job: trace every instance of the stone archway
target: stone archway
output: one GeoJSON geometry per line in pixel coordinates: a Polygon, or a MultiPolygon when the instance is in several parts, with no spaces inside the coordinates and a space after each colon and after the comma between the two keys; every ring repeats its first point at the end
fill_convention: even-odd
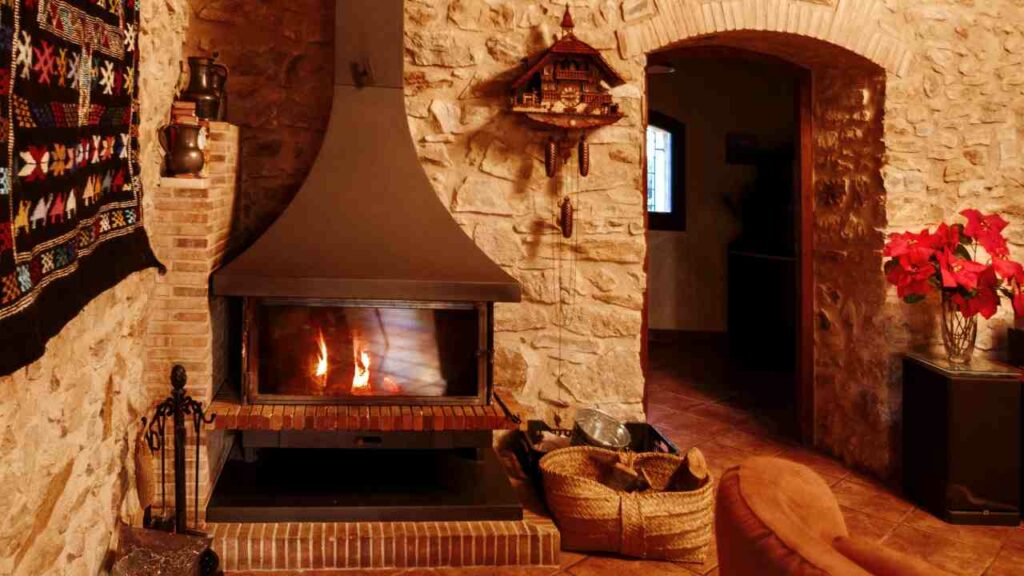
{"type": "Polygon", "coordinates": [[[886,296],[880,256],[886,226],[885,193],[882,171],[885,152],[883,117],[887,76],[906,74],[914,56],[905,43],[885,31],[879,18],[877,2],[848,0],[812,2],[805,0],[745,0],[696,2],[669,0],[662,2],[628,2],[622,7],[628,19],[630,7],[649,6],[649,13],[628,22],[616,32],[623,57],[636,57],[679,47],[739,48],[781,58],[808,70],[802,125],[802,308],[800,322],[803,354],[800,363],[801,426],[805,441],[819,445],[847,460],[881,472],[890,470],[895,459],[891,439],[891,410],[878,393],[889,379],[889,367],[870,352],[877,348],[871,336],[881,331],[875,311],[884,308],[886,296]]]}
{"type": "Polygon", "coordinates": [[[890,73],[902,76],[909,70],[914,55],[908,44],[888,31],[883,22],[885,8],[875,0],[628,0],[623,4],[623,13],[626,23],[616,31],[620,53],[624,59],[657,51],[687,39],[728,32],[745,31],[772,32],[800,36],[832,44],[859,55],[890,73]]]}

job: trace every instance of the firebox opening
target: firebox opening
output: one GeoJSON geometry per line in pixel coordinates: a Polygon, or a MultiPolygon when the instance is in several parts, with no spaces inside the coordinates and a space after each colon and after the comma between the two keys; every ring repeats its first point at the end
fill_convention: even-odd
{"type": "Polygon", "coordinates": [[[486,344],[486,306],[469,303],[395,303],[263,299],[251,303],[250,349],[252,354],[247,390],[252,401],[307,401],[327,403],[368,403],[409,399],[427,403],[479,398],[482,383],[487,381],[485,364],[480,363],[486,344]]]}

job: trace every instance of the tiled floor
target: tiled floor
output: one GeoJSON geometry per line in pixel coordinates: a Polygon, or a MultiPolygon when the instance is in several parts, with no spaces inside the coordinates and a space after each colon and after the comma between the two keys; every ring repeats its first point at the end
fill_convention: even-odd
{"type": "MultiPolygon", "coordinates": [[[[651,372],[648,376],[649,418],[683,449],[696,445],[703,451],[716,475],[751,455],[774,455],[807,464],[828,481],[840,504],[851,533],[881,542],[890,547],[921,557],[955,574],[978,576],[1024,575],[1024,528],[954,526],[945,523],[905,501],[890,488],[844,467],[838,462],[798,445],[778,431],[792,428],[784,419],[785,411],[771,410],[767,415],[757,410],[750,394],[729,386],[722,359],[712,346],[702,346],[699,360],[690,364],[680,352],[684,347],[668,343],[651,343],[651,372]]],[[[706,568],[682,567],[698,574],[706,568]]],[[[716,573],[711,569],[702,573],[716,573]]]]}
{"type": "MultiPolygon", "coordinates": [[[[683,450],[695,444],[705,453],[715,475],[753,455],[775,455],[806,464],[828,480],[840,504],[851,533],[923,558],[955,574],[975,576],[1024,576],[1024,528],[950,526],[907,503],[890,489],[784,437],[779,431],[787,429],[784,410],[757,411],[749,395],[726,386],[725,364],[711,344],[688,348],[700,351],[693,363],[685,362],[678,345],[652,343],[649,378],[649,418],[683,450]]],[[[669,576],[718,575],[714,548],[704,565],[638,561],[563,552],[561,567],[555,570],[494,569],[415,571],[416,575],[461,576],[669,576]]]]}

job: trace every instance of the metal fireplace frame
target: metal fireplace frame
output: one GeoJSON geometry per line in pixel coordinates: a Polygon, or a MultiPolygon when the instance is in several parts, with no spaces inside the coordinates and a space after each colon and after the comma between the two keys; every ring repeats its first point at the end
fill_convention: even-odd
{"type": "Polygon", "coordinates": [[[242,395],[244,404],[295,405],[406,405],[429,406],[482,406],[490,404],[492,396],[493,348],[493,302],[438,302],[403,300],[390,300],[263,297],[246,297],[243,304],[242,335],[242,395]],[[278,305],[334,307],[393,308],[444,310],[476,310],[478,319],[477,380],[477,394],[472,396],[449,396],[437,397],[415,396],[363,396],[323,397],[308,395],[289,395],[261,393],[259,389],[259,332],[257,309],[265,305],[278,305]]]}

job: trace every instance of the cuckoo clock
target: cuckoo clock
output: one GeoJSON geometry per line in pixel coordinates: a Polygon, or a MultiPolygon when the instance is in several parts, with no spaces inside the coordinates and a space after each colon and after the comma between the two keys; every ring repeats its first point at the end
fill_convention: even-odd
{"type": "Polygon", "coordinates": [[[573,19],[567,6],[562,22],[563,35],[549,48],[526,63],[526,72],[512,83],[511,105],[513,111],[524,114],[532,120],[551,127],[566,129],[589,129],[611,124],[622,118],[622,113],[607,90],[624,83],[623,78],[616,73],[597,50],[575,36],[573,19]]]}
{"type": "MultiPolygon", "coordinates": [[[[618,122],[623,116],[618,104],[614,102],[609,90],[624,83],[624,79],[609,65],[600,52],[575,36],[573,19],[567,5],[561,24],[562,34],[546,51],[524,61],[525,72],[511,84],[510,101],[512,111],[523,114],[536,123],[560,131],[548,137],[545,147],[545,161],[547,176],[554,177],[562,166],[570,163],[575,150],[579,176],[587,177],[590,167],[589,147],[585,131],[618,122]]],[[[572,185],[566,173],[562,175],[566,179],[560,208],[562,233],[567,238],[572,237],[573,202],[570,196],[572,185]]]]}

